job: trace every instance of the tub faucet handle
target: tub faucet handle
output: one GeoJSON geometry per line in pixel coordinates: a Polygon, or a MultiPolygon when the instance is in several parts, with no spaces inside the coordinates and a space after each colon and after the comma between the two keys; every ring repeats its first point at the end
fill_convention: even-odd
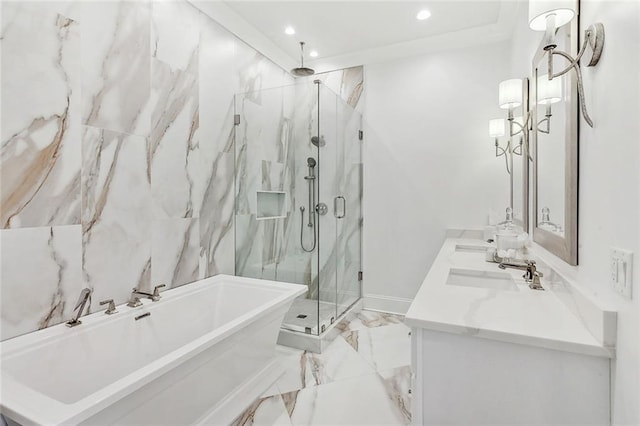
{"type": "Polygon", "coordinates": [[[159,300],[161,298],[159,289],[167,286],[165,284],[161,284],[156,286],[155,285],[153,292],[152,300],[155,301],[159,300]]]}
{"type": "Polygon", "coordinates": [[[81,293],[77,302],[73,310],[77,312],[72,318],[72,319],[66,322],[66,325],[70,327],[74,327],[81,324],[81,322],[79,319],[90,296],[92,291],[88,288],[84,288],[81,293]]]}
{"type": "Polygon", "coordinates": [[[113,299],[110,299],[102,301],[98,304],[103,305],[108,304],[108,306],[106,310],[105,309],[105,314],[110,315],[117,313],[116,307],[113,299]]]}
{"type": "Polygon", "coordinates": [[[127,304],[128,307],[137,307],[142,305],[142,303],[137,295],[138,293],[137,289],[135,288],[134,287],[130,298],[127,304]]]}

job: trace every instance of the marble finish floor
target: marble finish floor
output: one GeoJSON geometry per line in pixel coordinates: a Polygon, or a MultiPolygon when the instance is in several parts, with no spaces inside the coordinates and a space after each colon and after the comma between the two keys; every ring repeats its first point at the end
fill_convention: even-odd
{"type": "Polygon", "coordinates": [[[286,371],[267,392],[234,421],[233,426],[256,425],[266,426],[277,425],[295,426],[300,425],[405,425],[410,423],[410,329],[404,324],[402,316],[363,310],[353,321],[337,324],[342,332],[321,355],[278,345],[278,350],[284,360],[286,371]]]}

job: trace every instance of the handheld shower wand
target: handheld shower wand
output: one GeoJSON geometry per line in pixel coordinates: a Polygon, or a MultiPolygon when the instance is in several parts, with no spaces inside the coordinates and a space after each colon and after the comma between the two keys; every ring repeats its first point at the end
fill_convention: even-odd
{"type": "Polygon", "coordinates": [[[315,172],[316,160],[308,156],[307,163],[309,174],[303,178],[309,182],[309,200],[308,204],[309,208],[308,217],[308,227],[313,228],[313,244],[310,249],[306,249],[303,242],[303,227],[305,206],[300,206],[301,216],[301,223],[300,240],[302,248],[305,252],[311,252],[315,249],[317,241],[316,242],[315,209],[316,200],[315,185],[315,172]]]}

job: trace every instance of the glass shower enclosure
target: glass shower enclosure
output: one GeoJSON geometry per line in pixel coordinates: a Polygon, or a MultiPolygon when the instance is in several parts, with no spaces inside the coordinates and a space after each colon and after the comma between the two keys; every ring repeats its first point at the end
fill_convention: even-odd
{"type": "Polygon", "coordinates": [[[239,94],[235,98],[236,125],[235,130],[235,271],[236,275],[302,284],[307,286],[308,291],[294,302],[283,323],[285,329],[313,335],[320,335],[361,297],[361,251],[363,179],[361,115],[338,95],[319,81],[315,80],[288,86],[239,94]]]}

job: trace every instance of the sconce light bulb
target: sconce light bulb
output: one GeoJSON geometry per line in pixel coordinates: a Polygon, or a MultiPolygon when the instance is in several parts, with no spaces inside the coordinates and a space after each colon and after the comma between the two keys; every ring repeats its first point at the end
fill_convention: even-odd
{"type": "Polygon", "coordinates": [[[576,0],[529,0],[529,25],[532,30],[537,31],[548,31],[548,17],[553,16],[553,29],[560,27],[571,21],[576,16],[576,0]]]}

